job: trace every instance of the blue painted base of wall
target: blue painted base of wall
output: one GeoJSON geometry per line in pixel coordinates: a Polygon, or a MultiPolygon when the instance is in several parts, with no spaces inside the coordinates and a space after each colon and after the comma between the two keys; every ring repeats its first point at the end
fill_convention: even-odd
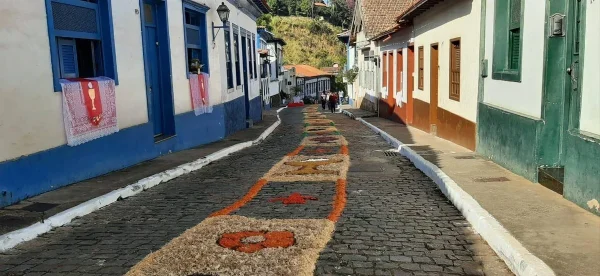
{"type": "Polygon", "coordinates": [[[255,97],[254,99],[250,100],[250,117],[253,121],[255,123],[262,121],[262,103],[260,95],[259,97],[255,97]]]}
{"type": "Polygon", "coordinates": [[[195,116],[193,112],[176,115],[175,120],[176,136],[159,143],[154,143],[152,123],[148,123],[124,129],[112,135],[91,141],[75,147],[65,145],[12,160],[0,163],[0,207],[8,206],[30,197],[74,183],[127,167],[166,154],[217,141],[232,133],[246,128],[244,97],[226,103],[215,106],[212,113],[195,116]]]}
{"type": "Polygon", "coordinates": [[[238,131],[246,128],[246,112],[245,101],[244,97],[239,97],[224,104],[225,114],[224,121],[225,119],[225,136],[230,135],[238,131]]]}

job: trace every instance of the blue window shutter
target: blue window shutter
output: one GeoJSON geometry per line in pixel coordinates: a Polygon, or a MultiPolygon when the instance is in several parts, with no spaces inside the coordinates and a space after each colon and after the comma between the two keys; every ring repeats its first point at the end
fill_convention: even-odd
{"type": "Polygon", "coordinates": [[[74,78],[78,77],[78,73],[77,54],[75,40],[71,39],[58,38],[59,57],[60,65],[60,69],[61,73],[60,78],[74,78]]]}

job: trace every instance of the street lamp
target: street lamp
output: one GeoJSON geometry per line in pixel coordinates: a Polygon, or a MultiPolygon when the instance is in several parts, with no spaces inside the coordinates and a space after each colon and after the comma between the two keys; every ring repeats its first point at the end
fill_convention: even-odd
{"type": "Polygon", "coordinates": [[[219,17],[223,24],[222,26],[215,26],[214,22],[212,22],[212,24],[213,42],[214,42],[218,33],[218,30],[216,34],[214,29],[227,29],[230,27],[225,24],[227,23],[230,11],[228,7],[222,1],[222,4],[217,8],[217,12],[219,17]]]}

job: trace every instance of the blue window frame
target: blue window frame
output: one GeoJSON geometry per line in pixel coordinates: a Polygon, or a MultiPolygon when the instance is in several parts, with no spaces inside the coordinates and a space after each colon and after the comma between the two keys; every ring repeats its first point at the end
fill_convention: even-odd
{"type": "Polygon", "coordinates": [[[254,73],[253,60],[252,43],[251,34],[252,33],[248,32],[246,34],[246,42],[248,57],[248,61],[249,65],[248,67],[249,75],[249,79],[254,79],[254,73]]]}
{"type": "Polygon", "coordinates": [[[239,34],[239,28],[238,26],[234,24],[233,34],[234,38],[233,42],[235,59],[236,79],[236,85],[239,86],[242,84],[241,81],[241,74],[240,65],[241,55],[240,51],[239,34]]]}
{"type": "Polygon", "coordinates": [[[191,72],[190,67],[191,63],[196,59],[202,64],[201,72],[210,73],[209,66],[208,46],[207,39],[208,39],[207,32],[206,13],[209,9],[209,7],[190,1],[186,0],[183,3],[184,36],[186,51],[186,69],[188,73],[188,77],[191,72]]]}
{"type": "Polygon", "coordinates": [[[111,0],[45,0],[46,8],[53,80],[54,91],[61,91],[60,78],[67,78],[90,77],[104,76],[114,79],[118,86],[118,79],[114,41],[112,16],[111,0]]]}
{"type": "Polygon", "coordinates": [[[226,59],[227,81],[227,85],[228,89],[232,89],[234,87],[233,80],[232,62],[231,43],[231,37],[230,28],[224,28],[225,52],[226,59]]]}
{"type": "Polygon", "coordinates": [[[258,79],[257,61],[256,54],[257,54],[256,47],[256,38],[255,34],[252,34],[252,55],[251,53],[252,59],[252,63],[251,67],[253,68],[254,74],[254,79],[258,79]]]}

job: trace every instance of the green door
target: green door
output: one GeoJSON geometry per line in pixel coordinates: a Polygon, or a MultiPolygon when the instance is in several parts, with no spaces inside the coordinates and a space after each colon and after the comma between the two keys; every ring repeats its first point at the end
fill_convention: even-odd
{"type": "Polygon", "coordinates": [[[583,0],[570,0],[570,6],[569,23],[569,32],[567,33],[568,45],[570,50],[567,59],[569,65],[566,70],[569,80],[570,85],[567,85],[567,96],[566,94],[568,117],[567,126],[567,130],[579,128],[579,117],[580,113],[581,91],[579,91],[581,74],[580,57],[583,42],[582,40],[583,24],[582,20],[583,6],[583,0]]]}

